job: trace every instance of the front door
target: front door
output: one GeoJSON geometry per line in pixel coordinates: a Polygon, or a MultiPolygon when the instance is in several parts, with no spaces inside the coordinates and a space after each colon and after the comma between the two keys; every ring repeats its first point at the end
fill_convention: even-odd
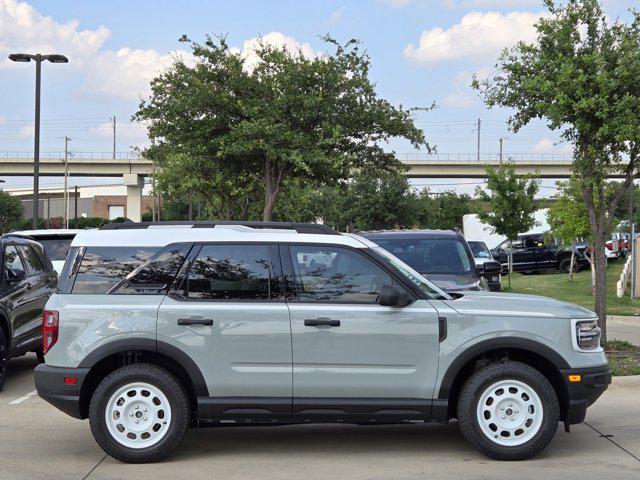
{"type": "Polygon", "coordinates": [[[418,300],[403,308],[378,306],[377,299],[381,286],[398,283],[392,273],[364,252],[354,249],[333,246],[291,245],[282,252],[285,269],[294,273],[296,296],[289,304],[292,330],[294,416],[298,418],[342,417],[351,419],[359,417],[384,419],[393,417],[422,418],[429,416],[438,364],[438,313],[427,300],[418,300]]]}
{"type": "Polygon", "coordinates": [[[261,244],[206,244],[195,246],[183,269],[180,287],[163,301],[158,314],[157,341],[174,345],[191,357],[202,372],[210,398],[200,398],[199,410],[212,420],[235,419],[242,417],[254,419],[261,416],[277,415],[290,418],[292,392],[291,335],[288,309],[283,297],[277,247],[261,244]]]}
{"type": "Polygon", "coordinates": [[[28,342],[30,333],[33,329],[35,305],[30,282],[24,262],[15,245],[6,245],[3,254],[3,294],[4,302],[9,312],[13,328],[13,334],[12,345],[14,348],[22,346],[23,343],[28,342]]]}

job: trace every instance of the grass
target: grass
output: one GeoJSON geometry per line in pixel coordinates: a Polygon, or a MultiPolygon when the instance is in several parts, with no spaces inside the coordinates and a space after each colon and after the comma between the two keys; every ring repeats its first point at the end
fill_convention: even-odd
{"type": "Polygon", "coordinates": [[[640,375],[640,347],[632,345],[631,343],[624,341],[614,340],[607,342],[606,352],[613,375],[617,376],[640,375]]]}
{"type": "MultiPolygon", "coordinates": [[[[541,295],[577,304],[589,309],[594,310],[594,300],[591,289],[591,272],[586,269],[574,275],[574,281],[570,282],[567,274],[552,273],[525,275],[514,273],[511,280],[511,289],[507,288],[508,280],[505,276],[502,280],[503,291],[541,295]]],[[[616,297],[616,284],[619,279],[624,264],[623,260],[610,262],[607,271],[607,315],[640,315],[640,300],[631,300],[628,294],[621,298],[616,297]]]]}

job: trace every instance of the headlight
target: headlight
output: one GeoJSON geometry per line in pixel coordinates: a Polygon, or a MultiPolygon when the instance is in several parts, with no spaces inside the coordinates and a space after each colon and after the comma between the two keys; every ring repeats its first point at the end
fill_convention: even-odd
{"type": "Polygon", "coordinates": [[[597,319],[582,321],[577,321],[575,324],[576,346],[581,350],[590,350],[597,349],[600,345],[601,330],[597,324],[597,319]]]}

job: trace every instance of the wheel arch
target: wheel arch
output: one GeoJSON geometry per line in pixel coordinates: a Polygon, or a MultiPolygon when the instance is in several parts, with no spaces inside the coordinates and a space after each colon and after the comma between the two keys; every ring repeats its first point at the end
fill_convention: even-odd
{"type": "Polygon", "coordinates": [[[465,382],[476,369],[489,362],[504,359],[514,360],[532,366],[545,375],[552,385],[557,394],[561,410],[561,420],[568,409],[568,391],[560,370],[570,368],[569,364],[560,354],[549,347],[537,341],[518,337],[507,337],[484,340],[468,348],[454,359],[447,369],[442,379],[435,404],[440,406],[440,412],[433,412],[441,419],[455,418],[455,412],[460,391],[465,382]]]}
{"type": "Polygon", "coordinates": [[[158,342],[153,339],[121,339],[98,348],[85,357],[77,368],[90,368],[83,382],[80,397],[80,410],[82,418],[87,418],[92,395],[100,382],[111,372],[122,366],[134,363],[151,363],[167,369],[179,379],[187,390],[194,412],[197,405],[197,398],[201,396],[209,397],[209,391],[201,371],[192,358],[176,347],[164,342],[158,342]]]}

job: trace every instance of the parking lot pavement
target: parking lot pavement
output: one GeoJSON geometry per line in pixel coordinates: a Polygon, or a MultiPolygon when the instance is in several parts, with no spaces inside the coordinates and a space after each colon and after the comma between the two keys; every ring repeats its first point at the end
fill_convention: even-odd
{"type": "Polygon", "coordinates": [[[143,465],[125,465],[105,456],[94,442],[87,422],[71,419],[35,396],[28,396],[34,389],[31,370],[37,362],[33,356],[13,360],[6,390],[0,394],[0,479],[147,479],[218,478],[227,480],[274,479],[387,479],[391,480],[435,478],[440,479],[472,478],[501,479],[525,478],[532,479],[623,479],[640,478],[640,378],[620,382],[616,380],[611,388],[589,412],[588,423],[572,427],[572,434],[565,434],[561,428],[548,448],[537,458],[524,462],[496,462],[483,457],[467,445],[455,424],[424,424],[389,426],[312,425],[263,428],[246,427],[191,430],[183,443],[169,459],[159,464],[143,465]]]}
{"type": "Polygon", "coordinates": [[[635,345],[640,346],[640,316],[609,316],[607,323],[607,328],[608,338],[627,341],[635,345]]]}

